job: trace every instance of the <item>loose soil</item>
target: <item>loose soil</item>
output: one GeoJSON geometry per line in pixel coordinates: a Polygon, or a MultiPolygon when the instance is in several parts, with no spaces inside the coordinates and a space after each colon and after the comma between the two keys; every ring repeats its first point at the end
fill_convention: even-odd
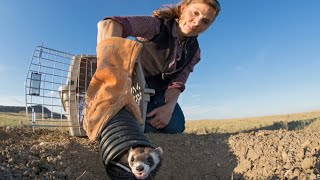
{"type": "MultiPolygon", "coordinates": [[[[277,130],[260,130],[251,132],[232,134],[217,134],[213,133],[169,135],[163,134],[147,134],[153,144],[162,147],[164,151],[162,166],[155,179],[168,180],[166,179],[197,180],[206,179],[210,180],[247,179],[320,179],[320,132],[301,130],[297,131],[277,130]]],[[[68,132],[49,129],[37,129],[33,132],[32,128],[26,128],[0,127],[0,179],[75,179],[79,180],[100,179],[108,179],[99,156],[97,144],[85,138],[69,136],[68,132]]]]}

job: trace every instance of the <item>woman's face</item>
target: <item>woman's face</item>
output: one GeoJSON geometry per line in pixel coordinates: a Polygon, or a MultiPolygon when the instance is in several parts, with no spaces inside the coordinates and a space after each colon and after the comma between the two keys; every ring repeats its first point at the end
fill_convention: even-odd
{"type": "Polygon", "coordinates": [[[214,19],[215,17],[215,11],[212,7],[207,4],[203,3],[193,3],[186,6],[187,5],[182,5],[181,8],[181,15],[179,21],[180,33],[184,36],[188,37],[193,36],[195,36],[206,30],[210,25],[214,19]]]}

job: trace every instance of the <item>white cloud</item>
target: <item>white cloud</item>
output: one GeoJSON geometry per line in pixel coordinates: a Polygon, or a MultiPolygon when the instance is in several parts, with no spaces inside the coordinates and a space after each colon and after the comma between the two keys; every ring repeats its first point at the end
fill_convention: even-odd
{"type": "Polygon", "coordinates": [[[262,62],[266,61],[265,60],[267,51],[266,48],[265,49],[261,49],[261,50],[257,52],[256,56],[256,60],[261,63],[262,62]]]}
{"type": "Polygon", "coordinates": [[[270,44],[267,45],[261,48],[256,52],[255,51],[255,56],[252,60],[252,61],[245,64],[241,64],[234,67],[235,70],[241,72],[242,72],[257,68],[256,67],[256,66],[261,67],[263,67],[263,65],[266,61],[266,59],[268,55],[270,50],[269,49],[273,46],[270,44]]]}
{"type": "Polygon", "coordinates": [[[225,114],[223,112],[227,111],[221,105],[220,107],[216,106],[199,105],[185,106],[182,105],[182,108],[185,116],[187,120],[193,119],[191,120],[200,119],[213,119],[222,118],[221,115],[221,114],[225,114]]]}
{"type": "Polygon", "coordinates": [[[268,43],[266,44],[257,51],[256,56],[256,60],[260,63],[264,63],[267,59],[267,58],[270,54],[272,52],[273,44],[274,43],[268,43]]]}
{"type": "Polygon", "coordinates": [[[244,69],[244,66],[239,65],[235,67],[235,70],[238,71],[244,71],[245,67],[244,69]]]}
{"type": "Polygon", "coordinates": [[[198,94],[192,94],[191,97],[194,98],[198,98],[202,95],[198,94]]]}
{"type": "Polygon", "coordinates": [[[191,94],[190,98],[191,96],[191,99],[192,102],[197,102],[201,101],[201,95],[199,94],[191,94]]]}
{"type": "Polygon", "coordinates": [[[0,64],[0,73],[2,73],[6,72],[6,68],[7,69],[4,65],[0,64]]]}
{"type": "Polygon", "coordinates": [[[0,96],[0,105],[9,106],[25,106],[25,97],[23,96],[0,96]]]}
{"type": "Polygon", "coordinates": [[[247,117],[260,115],[263,110],[254,108],[251,108],[250,105],[244,103],[236,102],[230,102],[228,103],[212,105],[204,105],[206,104],[187,106],[182,106],[183,111],[187,120],[212,119],[225,119],[234,118],[247,117]]]}
{"type": "Polygon", "coordinates": [[[188,90],[189,92],[189,89],[197,89],[202,87],[203,85],[203,84],[193,81],[187,81],[187,83],[186,87],[188,90]]]}

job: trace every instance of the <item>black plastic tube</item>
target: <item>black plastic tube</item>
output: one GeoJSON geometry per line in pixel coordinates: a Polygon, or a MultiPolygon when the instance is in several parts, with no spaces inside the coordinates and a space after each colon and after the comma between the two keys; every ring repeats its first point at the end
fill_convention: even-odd
{"type": "Polygon", "coordinates": [[[127,110],[123,108],[111,119],[108,122],[104,127],[98,140],[99,146],[100,155],[103,161],[104,166],[109,177],[113,180],[136,179],[132,173],[125,170],[111,163],[109,163],[118,156],[128,150],[132,147],[142,146],[143,147],[154,147],[150,142],[148,138],[143,133],[142,129],[134,118],[127,110]]]}

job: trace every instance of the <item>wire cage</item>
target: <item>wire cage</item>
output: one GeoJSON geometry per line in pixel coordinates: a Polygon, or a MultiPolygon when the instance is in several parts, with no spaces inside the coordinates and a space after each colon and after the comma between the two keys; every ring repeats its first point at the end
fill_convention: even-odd
{"type": "MultiPolygon", "coordinates": [[[[85,94],[91,79],[96,69],[97,63],[97,59],[95,55],[75,55],[42,46],[37,46],[32,56],[25,84],[26,116],[29,124],[33,127],[69,127],[71,136],[87,136],[83,128],[83,113],[82,111],[85,106],[85,94]]],[[[147,104],[150,100],[150,96],[154,94],[154,90],[146,88],[143,72],[139,62],[137,61],[134,68],[132,78],[132,86],[131,90],[140,109],[143,121],[145,121],[146,117],[147,104]]]]}

